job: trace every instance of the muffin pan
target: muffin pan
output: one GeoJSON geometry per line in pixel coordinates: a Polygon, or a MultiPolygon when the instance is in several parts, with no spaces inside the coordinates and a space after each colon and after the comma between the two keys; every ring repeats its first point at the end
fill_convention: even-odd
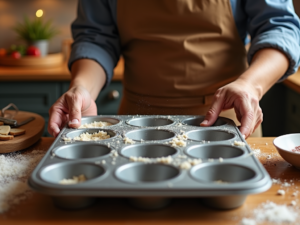
{"type": "Polygon", "coordinates": [[[128,116],[98,116],[82,118],[82,124],[97,121],[108,122],[113,125],[107,127],[74,129],[65,127],[61,132],[31,175],[28,182],[31,188],[38,192],[52,196],[56,206],[69,209],[77,209],[90,205],[99,197],[109,197],[128,198],[130,203],[138,207],[148,209],[156,209],[166,206],[172,198],[189,197],[198,198],[205,204],[212,207],[222,209],[229,209],[241,206],[249,194],[264,192],[271,187],[272,182],[267,172],[252,152],[233,121],[226,118],[219,117],[214,125],[210,127],[200,127],[200,123],[204,120],[204,116],[164,116],[160,115],[152,116],[128,116]],[[84,133],[92,134],[101,131],[108,133],[110,138],[96,141],[75,141],[74,138],[84,133]],[[59,183],[62,179],[67,179],[84,174],[86,181],[76,184],[64,185],[59,183]]]}

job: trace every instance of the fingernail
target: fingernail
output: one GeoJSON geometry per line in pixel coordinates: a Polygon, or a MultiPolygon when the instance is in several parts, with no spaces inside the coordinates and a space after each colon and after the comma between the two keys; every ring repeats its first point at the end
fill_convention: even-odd
{"type": "Polygon", "coordinates": [[[71,121],[69,121],[69,124],[78,124],[79,122],[79,120],[78,119],[74,119],[71,121]]]}
{"type": "Polygon", "coordinates": [[[204,122],[203,120],[201,124],[206,125],[208,124],[208,120],[204,120],[204,122]]]}

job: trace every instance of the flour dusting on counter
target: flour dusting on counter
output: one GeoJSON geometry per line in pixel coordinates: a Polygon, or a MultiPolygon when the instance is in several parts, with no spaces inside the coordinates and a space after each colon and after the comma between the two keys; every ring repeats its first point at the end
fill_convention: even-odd
{"type": "Polygon", "coordinates": [[[4,213],[6,211],[11,207],[26,199],[32,193],[27,184],[27,180],[30,174],[35,167],[46,152],[42,151],[35,150],[31,152],[23,155],[19,153],[1,154],[0,157],[0,213],[4,213]]]}

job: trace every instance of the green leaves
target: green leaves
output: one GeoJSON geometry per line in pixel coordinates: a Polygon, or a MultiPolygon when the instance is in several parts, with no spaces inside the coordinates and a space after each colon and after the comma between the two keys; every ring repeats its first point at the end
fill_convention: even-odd
{"type": "Polygon", "coordinates": [[[20,38],[29,41],[44,40],[48,40],[52,38],[60,32],[57,29],[52,26],[52,22],[53,21],[49,20],[45,22],[40,18],[36,18],[32,20],[31,21],[28,17],[24,17],[24,21],[23,23],[19,23],[13,28],[16,33],[18,34],[20,38]]]}

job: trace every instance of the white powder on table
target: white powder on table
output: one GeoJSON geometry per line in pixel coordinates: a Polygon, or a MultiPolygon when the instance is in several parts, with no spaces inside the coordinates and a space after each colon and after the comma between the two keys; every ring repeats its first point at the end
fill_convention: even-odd
{"type": "Polygon", "coordinates": [[[255,220],[246,218],[243,218],[240,224],[243,225],[256,225],[256,224],[255,220]]]}
{"type": "Polygon", "coordinates": [[[274,224],[287,224],[296,222],[298,218],[298,215],[296,209],[291,206],[284,205],[280,205],[273,202],[268,201],[268,202],[263,203],[257,208],[253,211],[253,218],[243,218],[240,223],[242,225],[254,225],[263,223],[268,222],[274,224]]]}
{"type": "Polygon", "coordinates": [[[17,204],[21,201],[29,197],[32,192],[27,184],[27,180],[33,169],[34,169],[45,153],[44,151],[35,150],[31,152],[23,155],[19,153],[4,154],[0,155],[0,213],[4,213],[6,211],[11,207],[17,204]]]}
{"type": "Polygon", "coordinates": [[[297,217],[297,212],[295,212],[292,208],[285,205],[279,205],[272,202],[267,202],[262,204],[260,208],[259,208],[253,211],[256,216],[256,221],[260,222],[264,222],[266,221],[275,223],[279,224],[286,223],[291,223],[296,221],[297,217]]]}

